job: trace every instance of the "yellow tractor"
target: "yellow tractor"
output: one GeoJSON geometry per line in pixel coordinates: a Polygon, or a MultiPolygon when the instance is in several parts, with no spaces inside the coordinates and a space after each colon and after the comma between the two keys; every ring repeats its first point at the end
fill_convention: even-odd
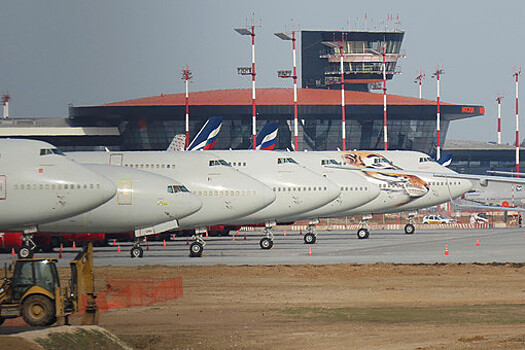
{"type": "Polygon", "coordinates": [[[96,296],[94,289],[93,258],[93,248],[91,242],[70,262],[71,276],[69,286],[63,289],[61,288],[56,259],[20,259],[14,260],[14,268],[12,277],[7,277],[7,267],[6,276],[0,288],[0,325],[5,319],[16,318],[22,316],[25,322],[32,326],[48,326],[54,324],[60,317],[64,317],[64,323],[68,324],[69,316],[79,311],[81,302],[81,293],[87,294],[87,302],[82,324],[98,324],[98,309],[95,302],[96,296]]]}

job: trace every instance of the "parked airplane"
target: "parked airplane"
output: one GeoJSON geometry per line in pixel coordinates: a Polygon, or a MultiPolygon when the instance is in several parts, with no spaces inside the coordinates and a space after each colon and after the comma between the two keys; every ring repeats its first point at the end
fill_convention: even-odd
{"type": "Polygon", "coordinates": [[[262,209],[254,213],[235,220],[221,222],[222,224],[239,225],[265,223],[265,236],[260,241],[260,246],[263,250],[272,248],[274,238],[271,228],[278,222],[290,217],[294,217],[323,206],[337,198],[341,192],[338,186],[326,178],[298,164],[290,153],[285,154],[276,152],[265,152],[249,150],[234,150],[230,151],[213,151],[213,153],[226,160],[232,166],[272,187],[276,197],[274,202],[262,209]]]}
{"type": "Polygon", "coordinates": [[[151,151],[147,152],[121,152],[117,153],[105,152],[72,152],[67,155],[82,163],[93,163],[119,165],[155,173],[180,181],[194,194],[202,200],[202,208],[195,213],[178,220],[180,230],[195,229],[197,234],[190,248],[191,256],[201,256],[205,244],[201,236],[206,230],[206,226],[211,226],[246,216],[265,207],[274,201],[276,197],[272,189],[253,178],[229,166],[227,162],[209,152],[178,152],[151,151]]]}
{"type": "MultiPolygon", "coordinates": [[[[196,212],[202,207],[202,202],[198,197],[188,191],[184,185],[167,177],[135,169],[108,165],[90,164],[85,164],[86,167],[103,175],[115,183],[117,187],[117,193],[112,200],[88,212],[61,220],[41,225],[38,227],[40,231],[56,233],[115,233],[134,232],[137,238],[131,250],[131,257],[143,257],[143,251],[140,245],[141,237],[178,229],[178,220],[196,212]]],[[[33,254],[26,249],[23,254],[33,254]]]]}
{"type": "Polygon", "coordinates": [[[16,230],[25,231],[24,239],[30,241],[32,232],[36,231],[37,226],[44,223],[76,215],[90,210],[101,205],[111,199],[116,194],[116,187],[107,178],[72,161],[66,157],[56,148],[48,143],[40,141],[20,139],[0,139],[0,230],[16,230]]]}
{"type": "Polygon", "coordinates": [[[256,138],[256,150],[273,150],[275,147],[279,124],[277,123],[266,123],[263,127],[259,133],[256,138]]]}
{"type": "Polygon", "coordinates": [[[289,217],[286,221],[309,220],[308,231],[304,236],[305,243],[312,244],[316,242],[317,234],[314,230],[314,225],[318,223],[320,218],[333,216],[337,216],[339,212],[344,212],[361,206],[372,201],[380,195],[380,190],[378,185],[369,181],[359,174],[346,171],[341,169],[328,167],[330,165],[339,165],[338,157],[334,155],[334,152],[278,152],[282,155],[292,156],[296,160],[302,165],[311,170],[329,179],[340,187],[341,193],[336,199],[321,207],[293,217],[289,217]]]}
{"type": "MultiPolygon", "coordinates": [[[[344,166],[349,166],[354,170],[358,170],[371,181],[377,182],[383,193],[375,200],[363,206],[342,214],[345,215],[363,215],[362,227],[357,232],[358,238],[368,238],[369,234],[367,223],[373,213],[390,213],[414,210],[438,205],[459,197],[471,189],[472,184],[468,178],[459,178],[449,179],[458,174],[433,161],[429,156],[421,152],[409,151],[348,151],[346,152],[339,152],[344,166]]],[[[415,233],[415,227],[411,217],[409,217],[409,222],[405,227],[405,233],[410,234],[415,233]]]]}

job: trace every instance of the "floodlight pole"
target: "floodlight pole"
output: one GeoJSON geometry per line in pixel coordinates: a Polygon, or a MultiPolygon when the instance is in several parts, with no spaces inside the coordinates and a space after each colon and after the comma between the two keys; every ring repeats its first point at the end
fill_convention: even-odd
{"type": "MultiPolygon", "coordinates": [[[[519,85],[518,78],[521,73],[521,68],[517,69],[516,69],[513,75],[515,78],[515,82],[516,104],[515,108],[516,112],[516,173],[518,173],[519,173],[519,160],[520,162],[519,153],[519,112],[518,101],[519,85]]],[[[517,174],[516,177],[520,176],[517,174]]]]}
{"type": "Polygon", "coordinates": [[[498,104],[498,114],[497,133],[497,143],[498,145],[501,144],[501,101],[503,98],[503,96],[499,95],[498,95],[496,99],[496,100],[498,104]]]}
{"type": "Polygon", "coordinates": [[[8,105],[10,98],[9,94],[7,92],[2,96],[3,110],[3,119],[8,119],[9,117],[9,109],[8,105]]]}
{"type": "Polygon", "coordinates": [[[239,34],[244,35],[250,35],[252,39],[252,65],[250,73],[239,73],[246,75],[252,75],[252,137],[253,149],[256,150],[256,99],[255,76],[256,76],[255,69],[255,27],[256,26],[252,25],[249,30],[245,28],[243,29],[235,29],[239,34]]]}
{"type": "Polygon", "coordinates": [[[342,117],[342,150],[346,152],[346,129],[345,108],[345,89],[344,80],[345,82],[344,73],[344,66],[343,61],[344,63],[343,44],[343,38],[342,36],[341,41],[339,44],[340,54],[340,60],[341,82],[341,95],[342,117]]]}
{"type": "Polygon", "coordinates": [[[387,151],[388,149],[387,126],[387,97],[386,76],[386,53],[385,42],[383,45],[382,55],[383,57],[383,86],[384,118],[384,150],[387,151]]]}
{"type": "Polygon", "coordinates": [[[192,73],[188,65],[187,65],[183,67],[182,72],[182,78],[185,82],[185,108],[186,112],[185,117],[185,139],[186,137],[185,144],[185,148],[187,149],[189,145],[189,86],[189,82],[192,78],[192,73]]]}
{"type": "Polygon", "coordinates": [[[293,78],[294,88],[294,150],[297,151],[299,150],[298,145],[298,123],[297,90],[297,82],[296,59],[296,40],[295,31],[292,31],[292,37],[284,33],[276,33],[275,35],[283,40],[292,40],[293,58],[293,76],[287,75],[279,75],[280,77],[285,78],[293,78]]]}
{"type": "Polygon", "coordinates": [[[444,74],[444,69],[438,66],[432,77],[436,77],[437,81],[437,122],[437,143],[436,156],[436,160],[439,160],[441,155],[440,144],[440,75],[444,74]]]}
{"type": "Polygon", "coordinates": [[[413,81],[416,83],[418,83],[419,87],[419,99],[422,99],[422,80],[424,79],[425,75],[424,73],[420,71],[418,76],[414,78],[416,79],[413,81]]]}

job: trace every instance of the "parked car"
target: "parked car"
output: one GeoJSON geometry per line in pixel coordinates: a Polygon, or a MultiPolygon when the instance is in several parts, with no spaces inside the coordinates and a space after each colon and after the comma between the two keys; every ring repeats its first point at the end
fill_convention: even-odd
{"type": "Polygon", "coordinates": [[[453,223],[456,221],[455,220],[449,217],[438,214],[434,214],[432,215],[428,215],[424,217],[422,223],[425,224],[448,224],[453,223]]]}
{"type": "Polygon", "coordinates": [[[489,221],[486,215],[486,213],[475,213],[470,216],[470,223],[473,224],[478,224],[489,223],[489,221]]]}

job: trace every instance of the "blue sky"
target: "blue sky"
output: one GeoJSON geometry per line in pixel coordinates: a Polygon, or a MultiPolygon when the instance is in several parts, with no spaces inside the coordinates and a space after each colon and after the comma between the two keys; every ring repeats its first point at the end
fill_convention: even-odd
{"type": "Polygon", "coordinates": [[[447,138],[486,141],[496,141],[496,95],[503,93],[503,141],[510,143],[514,141],[515,113],[514,67],[525,66],[525,47],[523,43],[525,2],[517,1],[488,2],[472,1],[347,1],[235,1],[231,0],[157,1],[119,0],[69,1],[65,0],[29,1],[2,0],[0,7],[0,92],[8,90],[11,96],[10,113],[13,117],[34,116],[67,116],[67,104],[93,105],[158,94],[184,92],[184,85],[180,77],[181,66],[188,63],[194,74],[191,91],[251,87],[250,79],[236,75],[236,67],[249,65],[251,58],[250,38],[240,36],[232,28],[245,26],[255,12],[256,23],[261,25],[256,32],[257,87],[291,87],[290,80],[277,78],[276,70],[291,67],[291,44],[275,37],[273,33],[283,31],[293,25],[305,30],[327,30],[384,29],[385,21],[390,14],[401,19],[399,28],[406,31],[403,48],[408,57],[400,61],[403,73],[389,84],[389,93],[417,97],[418,89],[413,80],[419,70],[424,70],[427,76],[423,83],[423,98],[435,99],[437,82],[429,77],[437,64],[443,66],[446,72],[441,81],[442,101],[461,104],[478,104],[486,106],[486,116],[452,123],[447,138]],[[369,20],[364,24],[365,12],[369,20]]]}

